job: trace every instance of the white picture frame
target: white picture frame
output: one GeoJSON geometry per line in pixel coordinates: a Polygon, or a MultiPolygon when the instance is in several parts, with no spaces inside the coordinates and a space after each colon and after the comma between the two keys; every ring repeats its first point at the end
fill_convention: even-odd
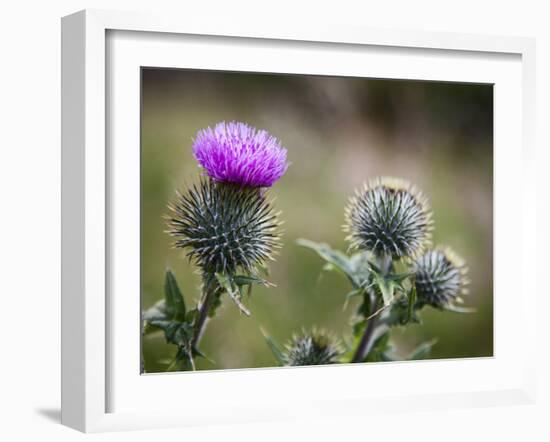
{"type": "MultiPolygon", "coordinates": [[[[535,177],[523,174],[523,187],[505,187],[505,170],[519,160],[526,171],[533,156],[533,122],[535,87],[535,48],[533,39],[522,38],[333,27],[298,26],[245,22],[215,23],[197,17],[183,22],[180,18],[121,12],[87,10],[62,18],[62,383],[62,424],[87,432],[209,424],[214,418],[216,422],[238,422],[349,414],[367,414],[373,411],[461,407],[533,402],[535,393],[534,323],[523,314],[535,301],[535,280],[526,277],[528,266],[527,257],[535,255],[535,195],[524,190],[534,186],[535,177]],[[113,384],[113,365],[116,340],[113,324],[122,322],[111,310],[111,260],[117,260],[108,247],[119,230],[108,228],[117,199],[112,194],[112,182],[124,172],[110,156],[109,147],[116,133],[107,131],[106,122],[116,120],[116,111],[108,107],[109,81],[116,81],[116,74],[107,69],[119,52],[109,51],[108,34],[139,32],[144,39],[162,36],[185,40],[185,36],[215,37],[226,45],[239,41],[297,46],[335,45],[339,48],[376,48],[382,53],[395,47],[404,51],[427,50],[434,58],[467,54],[479,60],[500,54],[515,59],[510,85],[510,96],[501,96],[518,104],[519,109],[513,109],[502,126],[512,131],[510,139],[503,139],[496,128],[495,149],[507,150],[507,142],[518,139],[517,147],[510,147],[510,155],[495,163],[495,205],[504,212],[506,208],[497,201],[505,197],[499,189],[517,193],[524,210],[516,211],[509,227],[520,229],[522,237],[513,253],[520,257],[521,268],[516,287],[522,295],[513,301],[516,312],[514,337],[524,344],[513,365],[503,351],[486,362],[453,361],[435,367],[436,362],[389,366],[375,364],[304,369],[249,370],[181,375],[198,390],[211,387],[220,389],[219,406],[215,413],[206,414],[207,402],[196,401],[196,409],[186,409],[170,403],[162,409],[148,410],[144,407],[113,406],[110,395],[118,386],[113,384]],[[471,375],[482,373],[479,384],[466,381],[452,391],[439,391],[437,386],[423,394],[413,389],[406,391],[396,385],[375,393],[359,390],[352,395],[331,391],[324,397],[308,390],[313,396],[305,403],[290,395],[286,405],[280,397],[269,403],[255,403],[254,394],[242,394],[231,402],[227,400],[248,382],[258,389],[269,383],[275,388],[294,382],[307,390],[309,379],[316,376],[335,376],[342,372],[351,381],[370,369],[369,376],[392,370],[393,377],[403,370],[414,371],[417,376],[432,376],[439,370],[471,375]],[[483,381],[496,369],[503,374],[502,379],[494,372],[495,382],[483,388],[483,381]],[[222,390],[229,382],[235,389],[222,390]]],[[[147,397],[182,381],[171,375],[148,377],[147,385],[118,382],[127,386],[116,394],[128,395],[127,404],[139,400],[131,396],[131,390],[147,397]]],[[[507,290],[497,280],[507,273],[499,257],[498,231],[495,237],[495,263],[502,271],[495,273],[495,290],[507,290]]],[[[510,327],[497,317],[495,323],[495,341],[510,327]]],[[[464,79],[471,81],[486,77],[464,72],[464,79]]],[[[509,316],[508,301],[502,301],[500,310],[509,316]]],[[[139,59],[129,56],[126,62],[139,64],[139,59]]],[[[141,380],[130,374],[127,379],[141,380]]],[[[128,48],[136,49],[134,40],[128,48]]],[[[114,379],[126,379],[118,374],[114,379]]]]}

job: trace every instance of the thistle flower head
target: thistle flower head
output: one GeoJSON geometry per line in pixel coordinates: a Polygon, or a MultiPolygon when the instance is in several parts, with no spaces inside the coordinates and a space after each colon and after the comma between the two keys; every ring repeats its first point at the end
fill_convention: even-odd
{"type": "Polygon", "coordinates": [[[258,130],[244,123],[236,122],[220,122],[212,130],[210,127],[199,131],[193,145],[193,152],[195,157],[208,176],[219,182],[229,182],[251,187],[269,187],[286,173],[288,165],[286,160],[287,152],[277,139],[264,130],[258,130]]]}
{"type": "Polygon", "coordinates": [[[426,199],[415,187],[403,180],[392,178],[377,178],[367,183],[351,198],[346,210],[346,222],[344,229],[348,234],[347,238],[352,246],[360,250],[369,251],[379,256],[384,255],[395,258],[414,257],[422,250],[429,241],[432,224],[432,215],[426,199]]]}
{"type": "Polygon", "coordinates": [[[415,282],[418,301],[420,305],[429,305],[441,309],[449,306],[459,299],[460,295],[467,293],[467,288],[468,280],[466,276],[467,270],[465,263],[452,249],[446,247],[428,251],[415,262],[413,268],[415,275],[415,282]]]}
{"type": "Polygon", "coordinates": [[[314,329],[310,332],[303,331],[301,335],[295,335],[291,341],[285,346],[285,350],[284,356],[286,363],[285,365],[292,366],[321,365],[336,363],[339,356],[343,355],[343,351],[339,342],[334,336],[324,331],[314,329]]]}
{"type": "Polygon", "coordinates": [[[176,199],[169,207],[171,213],[168,217],[169,234],[175,238],[175,247],[187,249],[187,255],[192,259],[206,272],[219,272],[227,274],[235,274],[238,268],[248,273],[257,265],[271,258],[275,250],[279,247],[279,221],[264,193],[258,188],[244,188],[230,183],[220,183],[210,180],[201,180],[199,184],[191,187],[185,195],[178,194],[176,199]]]}

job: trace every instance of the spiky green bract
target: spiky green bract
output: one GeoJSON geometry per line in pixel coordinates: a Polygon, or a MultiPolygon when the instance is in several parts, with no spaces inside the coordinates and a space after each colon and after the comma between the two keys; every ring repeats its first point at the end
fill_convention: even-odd
{"type": "Polygon", "coordinates": [[[447,247],[428,251],[419,258],[415,263],[413,268],[415,275],[415,282],[418,302],[419,306],[428,305],[441,309],[451,306],[456,302],[460,300],[460,295],[466,294],[468,281],[466,276],[467,272],[467,268],[463,260],[451,249],[447,247]]]}
{"type": "Polygon", "coordinates": [[[399,179],[382,177],[374,179],[366,184],[351,198],[346,210],[346,223],[343,229],[349,234],[347,239],[355,249],[371,252],[378,256],[390,256],[394,258],[413,257],[420,253],[429,241],[432,228],[432,215],[426,199],[416,188],[406,181],[399,179]]]}
{"type": "Polygon", "coordinates": [[[187,256],[195,261],[204,273],[234,275],[238,269],[248,274],[257,266],[272,258],[275,249],[279,248],[278,214],[274,213],[271,202],[266,198],[266,192],[258,188],[243,187],[229,183],[220,183],[210,180],[204,179],[194,185],[184,194],[178,194],[176,199],[169,207],[171,213],[168,218],[169,232],[176,240],[174,244],[177,248],[187,249],[187,256]]]}
{"type": "Polygon", "coordinates": [[[301,335],[295,335],[291,341],[285,347],[285,351],[283,356],[285,365],[290,366],[299,366],[318,365],[333,364],[338,362],[338,358],[344,353],[338,340],[330,334],[324,331],[314,329],[310,332],[303,331],[301,335]]]}

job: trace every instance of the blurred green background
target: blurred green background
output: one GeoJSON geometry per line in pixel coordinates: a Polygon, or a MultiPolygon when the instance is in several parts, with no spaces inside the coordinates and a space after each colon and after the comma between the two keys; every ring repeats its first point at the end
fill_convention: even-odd
{"type": "MultiPolygon", "coordinates": [[[[321,274],[322,261],[314,253],[296,245],[296,239],[303,237],[346,250],[342,227],[347,199],[364,181],[379,175],[400,176],[418,185],[430,199],[435,221],[434,243],[449,244],[469,262],[471,282],[467,304],[477,308],[477,313],[464,315],[424,309],[423,324],[394,330],[392,337],[403,357],[417,344],[433,337],[439,338],[430,357],[441,358],[492,356],[493,350],[492,242],[493,124],[493,90],[491,85],[313,76],[254,74],[158,69],[142,69],[141,274],[141,304],[144,310],[161,298],[165,268],[173,269],[189,306],[197,302],[201,278],[180,250],[174,250],[163,219],[167,204],[178,190],[197,180],[200,172],[190,150],[196,131],[221,121],[238,120],[269,131],[285,145],[291,165],[287,173],[270,191],[285,222],[282,251],[271,267],[271,278],[277,288],[255,287],[249,305],[253,317],[243,317],[232,302],[225,299],[217,317],[209,323],[200,347],[215,363],[199,358],[198,369],[237,368],[275,366],[275,361],[260,331],[260,326],[280,342],[286,342],[294,332],[316,325],[333,331],[342,338],[351,334],[349,323],[355,304],[342,311],[344,298],[350,287],[344,278],[334,273],[321,274]]],[[[145,337],[142,344],[146,372],[163,371],[174,355],[175,347],[167,345],[161,332],[145,337]]]]}

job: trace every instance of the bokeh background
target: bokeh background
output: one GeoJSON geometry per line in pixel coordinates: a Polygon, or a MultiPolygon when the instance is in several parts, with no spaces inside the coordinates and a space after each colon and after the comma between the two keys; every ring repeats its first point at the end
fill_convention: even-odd
{"type": "MultiPolygon", "coordinates": [[[[200,347],[215,363],[199,358],[198,369],[239,368],[275,366],[274,359],[260,331],[260,326],[282,344],[303,327],[319,326],[333,331],[342,338],[351,334],[349,322],[356,305],[352,303],[344,312],[342,306],[350,285],[339,273],[321,273],[322,261],[312,251],[296,246],[296,238],[306,238],[346,250],[343,230],[344,208],[353,190],[372,177],[386,175],[402,177],[418,185],[429,198],[435,217],[434,243],[449,244],[469,262],[471,282],[467,304],[478,309],[476,314],[459,314],[423,309],[423,324],[394,329],[392,336],[402,357],[424,340],[438,337],[430,358],[480,357],[493,355],[493,259],[492,255],[493,115],[493,90],[491,85],[395,80],[152,69],[142,69],[141,272],[142,306],[144,310],[161,298],[165,268],[173,269],[189,306],[195,303],[199,295],[200,277],[181,251],[172,249],[163,217],[175,191],[197,180],[200,172],[190,150],[196,131],[221,121],[239,120],[269,131],[285,145],[291,165],[286,175],[270,190],[285,221],[283,247],[276,262],[271,264],[271,278],[277,288],[255,287],[249,304],[253,317],[243,317],[227,298],[215,319],[209,323],[200,347]]],[[[160,332],[143,338],[142,347],[146,372],[162,372],[175,353],[174,347],[166,344],[160,332]]]]}

